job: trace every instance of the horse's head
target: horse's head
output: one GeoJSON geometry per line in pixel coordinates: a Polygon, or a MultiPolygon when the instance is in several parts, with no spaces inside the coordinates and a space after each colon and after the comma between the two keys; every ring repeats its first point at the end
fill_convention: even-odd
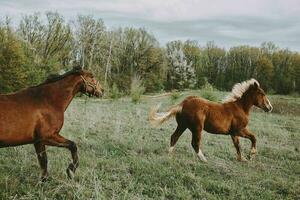
{"type": "Polygon", "coordinates": [[[101,96],[103,95],[104,91],[103,87],[100,84],[98,80],[97,81],[93,75],[93,74],[83,70],[80,76],[83,82],[81,83],[83,83],[81,88],[81,92],[90,96],[102,97],[101,96]]]}
{"type": "Polygon", "coordinates": [[[263,89],[261,88],[257,82],[254,82],[254,83],[250,89],[251,89],[251,96],[253,96],[254,100],[254,105],[262,109],[266,112],[271,112],[273,108],[263,89]]]}

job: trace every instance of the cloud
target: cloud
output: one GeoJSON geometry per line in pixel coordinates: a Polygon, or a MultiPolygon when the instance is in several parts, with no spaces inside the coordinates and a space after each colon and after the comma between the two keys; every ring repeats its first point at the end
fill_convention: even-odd
{"type": "Polygon", "coordinates": [[[21,15],[35,12],[56,11],[62,14],[68,19],[72,19],[78,14],[91,14],[97,17],[103,18],[105,24],[110,27],[127,26],[143,27],[152,32],[163,44],[167,41],[178,39],[193,39],[198,40],[202,43],[213,40],[226,47],[242,44],[257,45],[264,41],[272,41],[284,47],[288,47],[294,50],[300,50],[300,0],[209,0],[205,1],[195,0],[109,0],[88,0],[84,1],[74,0],[47,0],[43,1],[33,0],[29,0],[25,1],[19,0],[12,1],[8,0],[0,0],[0,16],[9,15],[15,19],[19,19],[21,15]]]}

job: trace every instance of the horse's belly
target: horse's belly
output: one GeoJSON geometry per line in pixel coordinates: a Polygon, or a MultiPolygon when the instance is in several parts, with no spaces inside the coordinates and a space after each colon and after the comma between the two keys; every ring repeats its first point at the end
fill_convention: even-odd
{"type": "Polygon", "coordinates": [[[33,142],[34,138],[34,125],[32,117],[23,113],[17,113],[19,114],[6,112],[5,114],[0,114],[0,146],[13,146],[25,144],[33,142]]]}
{"type": "Polygon", "coordinates": [[[24,135],[5,135],[5,137],[2,136],[4,135],[0,135],[0,148],[3,147],[15,146],[22,145],[26,144],[33,143],[33,141],[32,137],[24,135]]]}
{"type": "Polygon", "coordinates": [[[206,122],[204,124],[204,130],[210,133],[215,134],[228,134],[230,129],[230,127],[227,122],[221,121],[217,122],[219,121],[210,121],[206,120],[206,122]]]}

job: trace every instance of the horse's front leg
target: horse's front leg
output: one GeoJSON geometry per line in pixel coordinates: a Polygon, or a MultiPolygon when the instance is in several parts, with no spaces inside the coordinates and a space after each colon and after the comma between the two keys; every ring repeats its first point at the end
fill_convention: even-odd
{"type": "Polygon", "coordinates": [[[236,149],[237,155],[237,160],[240,161],[246,161],[246,160],[241,154],[241,149],[239,141],[239,136],[237,135],[231,135],[232,140],[236,149]]]}
{"type": "Polygon", "coordinates": [[[66,139],[60,135],[59,134],[55,134],[46,140],[46,144],[49,145],[53,146],[64,147],[70,150],[72,157],[73,162],[69,164],[69,165],[66,171],[69,178],[73,178],[75,172],[78,167],[79,164],[78,159],[77,147],[75,143],[73,141],[66,139]]]}
{"type": "Polygon", "coordinates": [[[249,130],[245,128],[245,130],[244,128],[241,132],[240,130],[240,136],[246,138],[248,138],[251,142],[251,149],[249,154],[249,158],[250,160],[255,157],[256,153],[257,153],[256,146],[256,138],[254,134],[249,131],[249,130]]]}
{"type": "Polygon", "coordinates": [[[47,157],[45,145],[40,142],[36,142],[38,143],[34,143],[34,145],[37,155],[40,166],[42,171],[41,174],[41,180],[42,182],[46,181],[48,177],[47,166],[47,157]]]}

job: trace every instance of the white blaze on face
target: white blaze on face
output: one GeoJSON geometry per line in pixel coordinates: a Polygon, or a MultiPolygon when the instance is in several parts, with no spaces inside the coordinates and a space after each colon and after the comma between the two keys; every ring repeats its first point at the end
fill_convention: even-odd
{"type": "Polygon", "coordinates": [[[268,98],[266,96],[266,107],[270,110],[267,112],[271,112],[273,109],[273,107],[270,102],[268,98]]]}

